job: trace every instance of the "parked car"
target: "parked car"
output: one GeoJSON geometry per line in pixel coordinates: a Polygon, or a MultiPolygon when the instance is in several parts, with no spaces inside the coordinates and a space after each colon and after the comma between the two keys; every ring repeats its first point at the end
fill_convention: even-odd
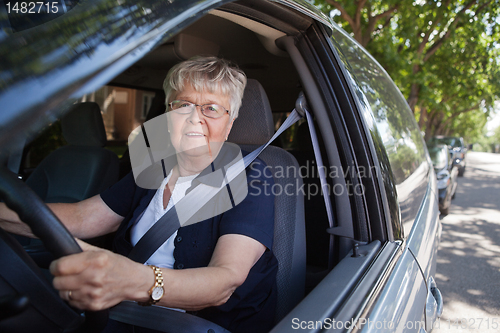
{"type": "MultiPolygon", "coordinates": [[[[184,1],[121,0],[78,1],[65,15],[26,30],[13,31],[5,13],[1,13],[0,52],[0,144],[4,164],[15,172],[23,171],[28,146],[41,130],[75,108],[75,103],[95,102],[101,109],[109,140],[122,137],[124,131],[164,111],[161,95],[162,83],[168,69],[179,61],[198,55],[216,55],[231,60],[246,72],[257,92],[235,122],[229,139],[249,151],[268,140],[269,135],[256,135],[273,131],[294,108],[299,93],[303,92],[309,105],[316,136],[300,121],[260,155],[273,172],[276,187],[274,252],[279,260],[277,316],[273,332],[332,330],[338,332],[429,332],[442,312],[444,302],[434,279],[441,228],[439,217],[437,180],[423,138],[405,99],[383,68],[348,34],[308,2],[296,0],[184,1]],[[314,141],[318,145],[326,173],[326,191],[321,195],[317,168],[320,162],[312,153],[314,141]]],[[[26,252],[2,231],[0,239],[0,309],[0,331],[55,332],[83,327],[83,331],[96,332],[106,320],[106,314],[79,313],[62,301],[26,252]]],[[[71,237],[50,214],[42,202],[26,188],[21,180],[12,179],[2,170],[1,195],[19,213],[56,257],[78,251],[69,245],[71,237]]],[[[109,311],[112,318],[164,331],[185,332],[222,332],[221,328],[192,315],[159,307],[136,307],[136,311],[109,311]]],[[[57,174],[55,178],[72,195],[69,185],[88,182],[93,172],[57,174]]],[[[129,157],[124,152],[120,165],[126,169],[129,157]]],[[[70,157],[55,164],[70,162],[70,157]]],[[[109,180],[104,172],[100,180],[109,180]]]]}
{"type": "Polygon", "coordinates": [[[432,161],[437,178],[437,182],[439,202],[439,209],[442,215],[446,215],[449,213],[449,209],[451,204],[451,200],[455,197],[458,184],[457,179],[459,173],[458,168],[453,159],[453,152],[450,151],[446,145],[436,145],[434,146],[428,146],[428,150],[432,161]]]}
{"type": "Polygon", "coordinates": [[[464,175],[466,167],[466,154],[469,148],[466,146],[462,137],[435,136],[429,140],[429,144],[433,145],[440,144],[444,144],[448,146],[450,150],[453,154],[453,164],[458,166],[459,176],[461,177],[464,175]]]}

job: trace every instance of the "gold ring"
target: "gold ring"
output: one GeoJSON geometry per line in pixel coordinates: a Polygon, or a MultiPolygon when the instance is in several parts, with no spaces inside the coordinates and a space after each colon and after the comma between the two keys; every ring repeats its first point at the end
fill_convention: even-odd
{"type": "Polygon", "coordinates": [[[72,294],[72,292],[70,289],[68,292],[68,300],[72,300],[72,296],[71,298],[72,294]]]}

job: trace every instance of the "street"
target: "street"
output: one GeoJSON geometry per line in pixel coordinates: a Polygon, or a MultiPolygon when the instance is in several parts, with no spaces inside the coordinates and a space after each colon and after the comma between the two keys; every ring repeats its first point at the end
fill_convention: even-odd
{"type": "Polygon", "coordinates": [[[436,281],[444,299],[444,310],[441,319],[437,322],[433,331],[437,333],[464,332],[500,332],[500,154],[479,153],[471,151],[468,155],[467,166],[464,177],[460,178],[456,196],[452,203],[449,215],[442,218],[443,232],[438,255],[436,281]]]}

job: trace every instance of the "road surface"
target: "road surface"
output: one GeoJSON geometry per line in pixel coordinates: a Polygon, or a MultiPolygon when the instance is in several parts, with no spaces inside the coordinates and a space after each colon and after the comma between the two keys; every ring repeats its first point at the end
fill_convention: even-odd
{"type": "Polygon", "coordinates": [[[500,154],[469,152],[466,171],[464,177],[460,178],[456,196],[450,209],[450,214],[442,218],[443,231],[438,256],[436,282],[443,295],[444,301],[444,309],[442,317],[435,325],[433,333],[478,332],[500,332],[500,154]]]}

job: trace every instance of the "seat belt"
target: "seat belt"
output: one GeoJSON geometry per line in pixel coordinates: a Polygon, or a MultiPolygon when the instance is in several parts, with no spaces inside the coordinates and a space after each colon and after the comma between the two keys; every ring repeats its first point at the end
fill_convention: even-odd
{"type": "Polygon", "coordinates": [[[300,110],[305,114],[308,126],[313,147],[313,151],[318,169],[318,173],[320,178],[321,189],[325,204],[329,226],[330,228],[334,228],[334,223],[333,210],[329,199],[328,190],[328,185],[326,180],[325,169],[322,159],[316,132],[314,127],[313,120],[311,115],[307,109],[306,99],[301,92],[297,101],[296,108],[300,110]]]}
{"type": "MultiPolygon", "coordinates": [[[[329,229],[333,231],[334,225],[334,220],[333,211],[328,190],[328,185],[326,180],[325,169],[322,159],[318,141],[311,114],[308,111],[306,100],[302,92],[301,92],[297,101],[296,108],[302,110],[306,117],[313,147],[313,150],[320,180],[322,194],[323,196],[328,219],[329,229]]],[[[333,268],[334,234],[330,233],[329,238],[328,267],[329,271],[333,268]]]]}

